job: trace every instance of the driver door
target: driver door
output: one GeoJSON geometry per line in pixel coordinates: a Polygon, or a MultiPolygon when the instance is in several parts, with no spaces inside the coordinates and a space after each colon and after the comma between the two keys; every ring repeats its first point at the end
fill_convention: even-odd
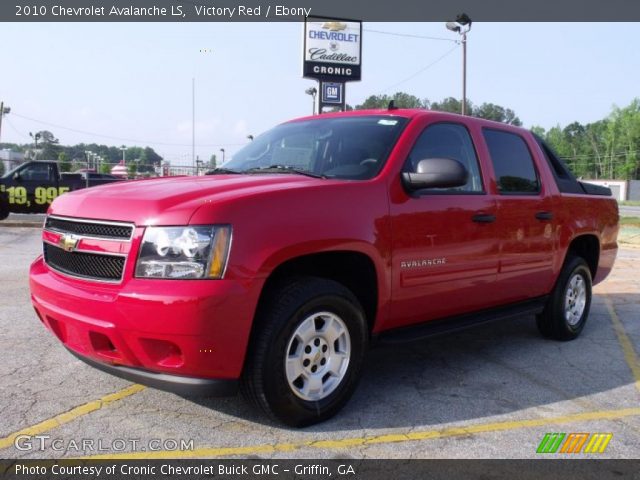
{"type": "Polygon", "coordinates": [[[429,124],[417,138],[404,166],[404,171],[415,171],[418,161],[430,158],[449,158],[460,162],[470,174],[465,186],[442,189],[424,189],[410,194],[403,189],[401,193],[392,197],[390,206],[393,238],[392,275],[392,294],[393,298],[388,327],[394,328],[465,313],[492,306],[496,303],[497,295],[493,288],[496,281],[499,259],[499,239],[495,223],[496,205],[495,199],[487,193],[471,135],[464,124],[452,122],[429,124]]]}

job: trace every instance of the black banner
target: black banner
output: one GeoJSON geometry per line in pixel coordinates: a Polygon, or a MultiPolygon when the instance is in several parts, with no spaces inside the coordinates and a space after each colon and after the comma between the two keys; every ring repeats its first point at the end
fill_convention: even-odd
{"type": "Polygon", "coordinates": [[[583,480],[640,479],[640,460],[597,460],[593,459],[573,460],[566,459],[506,460],[357,460],[349,459],[316,460],[312,459],[292,460],[271,460],[252,459],[248,460],[55,460],[0,460],[0,480],[36,480],[55,479],[96,480],[129,479],[135,480],[176,479],[192,480],[210,478],[231,479],[235,478],[281,480],[324,479],[335,478],[349,480],[456,480],[460,479],[513,480],[538,480],[542,479],[583,480]]]}
{"type": "Polygon", "coordinates": [[[416,22],[453,20],[460,12],[465,12],[475,21],[555,21],[570,22],[593,21],[640,21],[640,2],[633,0],[456,0],[425,2],[421,0],[376,0],[362,1],[348,0],[101,0],[95,0],[89,3],[85,0],[17,0],[0,2],[0,21],[35,22],[139,22],[143,21],[164,22],[203,22],[302,21],[308,16],[320,16],[356,18],[362,21],[407,21],[416,22]]]}

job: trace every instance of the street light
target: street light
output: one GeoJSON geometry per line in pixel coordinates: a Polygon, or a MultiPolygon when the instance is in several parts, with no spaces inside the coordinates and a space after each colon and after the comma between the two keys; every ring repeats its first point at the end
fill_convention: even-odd
{"type": "Polygon", "coordinates": [[[307,89],[306,88],[305,93],[311,96],[312,96],[312,115],[315,115],[316,111],[316,96],[318,91],[315,87],[311,87],[307,89]]]}
{"type": "Polygon", "coordinates": [[[31,132],[29,132],[30,137],[34,139],[34,152],[35,150],[34,160],[36,159],[38,154],[37,150],[38,144],[37,146],[38,141],[41,137],[42,136],[40,132],[38,132],[35,134],[34,134],[31,132]]]}
{"type": "Polygon", "coordinates": [[[127,147],[124,145],[123,144],[120,148],[120,149],[122,152],[122,162],[124,166],[126,164],[125,159],[126,161],[126,153],[127,147]]]}
{"type": "Polygon", "coordinates": [[[90,168],[91,155],[94,153],[90,151],[86,151],[84,152],[87,160],[86,165],[87,172],[90,168]]]}
{"type": "Polygon", "coordinates": [[[460,34],[462,38],[463,54],[463,87],[461,111],[462,115],[466,115],[466,56],[467,34],[470,30],[472,25],[472,21],[468,15],[464,13],[457,16],[455,21],[446,22],[446,28],[451,31],[460,34]]]}
{"type": "Polygon", "coordinates": [[[222,154],[222,164],[224,164],[225,160],[225,149],[223,148],[221,148],[220,151],[222,154]]]}

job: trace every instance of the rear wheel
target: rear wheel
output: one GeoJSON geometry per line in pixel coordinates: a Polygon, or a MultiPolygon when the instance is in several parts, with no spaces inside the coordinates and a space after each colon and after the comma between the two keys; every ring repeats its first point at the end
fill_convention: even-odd
{"type": "Polygon", "coordinates": [[[368,343],[368,332],[362,308],[353,294],[339,283],[329,280],[305,276],[290,282],[275,291],[270,302],[263,308],[257,322],[242,381],[243,394],[273,418],[291,426],[301,427],[323,421],[336,414],[348,400],[355,389],[368,343]]]}
{"type": "Polygon", "coordinates": [[[552,338],[563,341],[572,340],[578,337],[587,321],[592,297],[592,277],[588,266],[583,258],[575,256],[569,256],[566,261],[551,295],[544,310],[537,318],[537,325],[541,333],[546,337],[552,338]]]}

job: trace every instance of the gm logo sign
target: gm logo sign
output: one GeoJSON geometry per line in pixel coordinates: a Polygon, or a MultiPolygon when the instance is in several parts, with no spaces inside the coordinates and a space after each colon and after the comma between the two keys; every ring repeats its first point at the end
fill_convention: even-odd
{"type": "Polygon", "coordinates": [[[321,102],[325,104],[343,104],[344,83],[322,82],[321,94],[321,102]]]}
{"type": "Polygon", "coordinates": [[[543,454],[577,454],[581,453],[588,454],[603,454],[614,434],[610,433],[546,433],[536,451],[536,453],[543,454]]]}

